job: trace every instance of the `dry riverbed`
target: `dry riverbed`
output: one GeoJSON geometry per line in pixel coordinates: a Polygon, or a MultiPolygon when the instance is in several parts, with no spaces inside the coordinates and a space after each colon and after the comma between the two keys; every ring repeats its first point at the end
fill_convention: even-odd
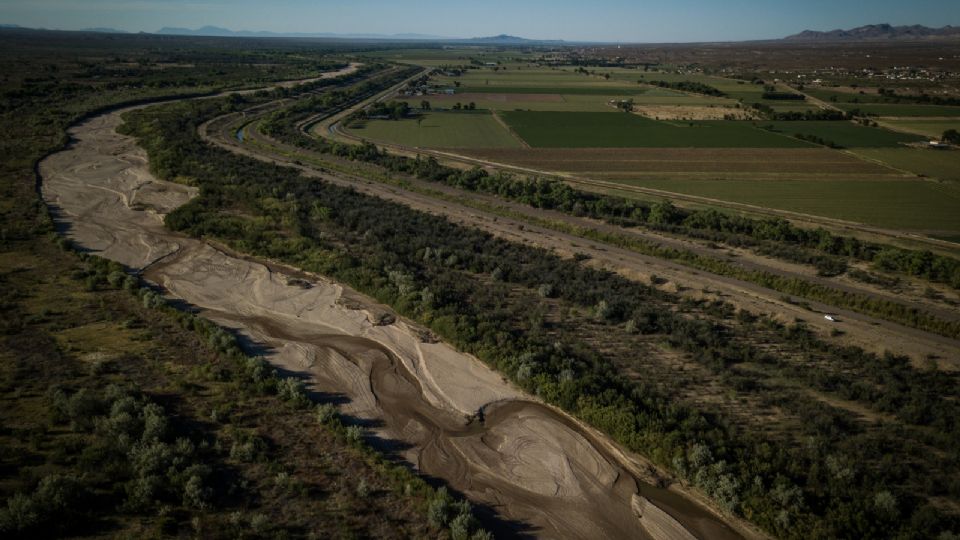
{"type": "Polygon", "coordinates": [[[194,305],[202,314],[237,331],[279,368],[304,377],[317,395],[337,398],[344,414],[369,427],[368,432],[382,442],[393,441],[401,454],[425,474],[441,478],[476,502],[490,506],[504,519],[517,522],[537,536],[559,538],[657,538],[670,537],[733,538],[741,536],[721,519],[677,490],[662,490],[642,481],[651,469],[636,456],[627,455],[605,437],[516,389],[479,361],[444,344],[422,339],[425,331],[356,292],[318,276],[304,276],[299,272],[233,254],[164,229],[163,216],[195,195],[195,189],[153,178],[147,168],[146,154],[131,139],[115,132],[122,110],[89,119],[71,129],[72,145],[42,161],[43,194],[65,234],[85,249],[143,271],[148,280],[163,287],[169,296],[194,305]]]}

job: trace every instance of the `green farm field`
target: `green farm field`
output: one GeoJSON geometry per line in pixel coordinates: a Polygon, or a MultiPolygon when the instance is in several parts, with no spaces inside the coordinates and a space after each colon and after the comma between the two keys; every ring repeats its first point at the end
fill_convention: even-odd
{"type": "Polygon", "coordinates": [[[820,147],[799,148],[582,148],[464,149],[458,152],[472,157],[500,163],[510,163],[521,167],[564,174],[587,175],[592,178],[615,180],[619,178],[636,179],[642,177],[658,178],[767,179],[772,181],[827,178],[876,180],[881,178],[894,179],[904,178],[901,172],[870,161],[866,161],[848,153],[820,147]]]}
{"type": "Polygon", "coordinates": [[[883,103],[886,97],[879,94],[875,91],[863,91],[859,92],[849,91],[842,91],[813,87],[808,87],[804,89],[804,93],[824,101],[840,104],[851,103],[867,104],[865,103],[883,103]]]}
{"type": "Polygon", "coordinates": [[[846,121],[792,121],[790,122],[779,122],[763,123],[763,125],[772,125],[777,132],[791,136],[798,134],[818,137],[845,147],[897,147],[905,143],[920,142],[926,139],[921,136],[891,131],[886,129],[869,127],[846,121]]]}
{"type": "Polygon", "coordinates": [[[932,139],[939,139],[945,130],[954,129],[960,131],[960,116],[952,120],[931,120],[919,118],[913,119],[897,119],[885,120],[883,123],[891,127],[891,128],[919,134],[932,139]]]}
{"type": "MultiPolygon", "coordinates": [[[[952,150],[939,150],[920,148],[900,148],[898,149],[857,149],[852,151],[857,155],[873,161],[882,163],[895,168],[938,179],[960,182],[960,151],[952,150]]],[[[960,207],[956,210],[960,214],[960,207]]]]}
{"type": "Polygon", "coordinates": [[[858,109],[863,113],[886,117],[960,117],[960,107],[954,106],[920,105],[908,104],[838,103],[837,107],[847,111],[858,109]]]}
{"type": "Polygon", "coordinates": [[[960,233],[960,186],[921,180],[786,180],[774,181],[683,179],[660,180],[656,179],[629,180],[619,179],[618,183],[678,193],[856,222],[885,228],[920,231],[943,237],[960,233]]]}
{"type": "Polygon", "coordinates": [[[510,111],[503,113],[503,117],[513,130],[532,147],[554,148],[643,147],[669,148],[676,147],[722,148],[727,147],[756,148],[805,148],[813,145],[787,136],[775,134],[756,128],[750,122],[724,121],[669,122],[652,120],[631,114],[579,113],[510,111]]]}
{"type": "Polygon", "coordinates": [[[620,80],[614,77],[607,79],[603,76],[577,73],[574,67],[566,67],[558,68],[510,66],[506,68],[496,70],[486,67],[468,70],[458,77],[450,77],[451,80],[457,80],[464,84],[473,83],[499,85],[505,85],[524,86],[542,84],[600,85],[605,84],[611,86],[637,86],[636,81],[620,80]]]}
{"type": "MultiPolygon", "coordinates": [[[[645,89],[636,87],[596,86],[587,85],[577,86],[573,85],[563,86],[508,86],[464,84],[457,90],[464,93],[488,93],[541,94],[548,93],[574,95],[615,96],[641,96],[645,94],[645,89]]],[[[684,98],[683,94],[656,89],[656,93],[651,94],[655,97],[663,97],[684,98]]]]}
{"type": "Polygon", "coordinates": [[[427,113],[420,124],[414,119],[396,120],[368,120],[362,127],[350,127],[349,132],[367,139],[406,146],[440,148],[456,148],[460,147],[483,148],[515,148],[522,147],[522,143],[516,138],[491,114],[484,112],[445,112],[441,113],[427,113]]]}
{"type": "Polygon", "coordinates": [[[501,111],[518,110],[588,112],[606,112],[615,113],[619,111],[608,103],[612,100],[621,100],[623,96],[606,95],[560,94],[548,94],[484,93],[459,93],[454,95],[437,95],[427,96],[423,98],[431,103],[432,108],[449,108],[458,103],[465,104],[473,102],[480,109],[501,111]]]}
{"type": "MultiPolygon", "coordinates": [[[[458,91],[466,92],[521,93],[548,93],[610,95],[637,95],[653,89],[643,87],[635,82],[617,80],[612,78],[608,80],[602,77],[573,72],[573,68],[555,69],[537,68],[485,69],[469,70],[457,77],[436,76],[432,79],[435,84],[446,86],[460,85],[458,91]]],[[[683,94],[666,91],[672,96],[678,96],[683,94]]]]}
{"type": "MultiPolygon", "coordinates": [[[[636,95],[597,95],[585,93],[580,94],[488,92],[465,92],[452,95],[432,95],[421,98],[430,102],[433,107],[450,108],[457,103],[465,104],[473,102],[478,108],[501,111],[523,110],[528,111],[606,112],[611,113],[623,113],[609,102],[616,101],[629,98],[638,106],[700,106],[729,107],[733,105],[732,101],[713,98],[703,98],[683,96],[672,97],[668,96],[644,94],[636,95]]],[[[407,100],[416,104],[420,98],[407,100]]]]}

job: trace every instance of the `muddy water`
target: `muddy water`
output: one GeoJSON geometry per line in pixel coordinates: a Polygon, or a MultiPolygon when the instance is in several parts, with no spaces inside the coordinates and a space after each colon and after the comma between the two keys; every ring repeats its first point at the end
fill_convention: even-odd
{"type": "Polygon", "coordinates": [[[233,328],[266,350],[265,357],[279,367],[308,376],[313,390],[342,398],[342,413],[370,425],[370,433],[379,438],[402,443],[401,454],[425,474],[441,479],[536,536],[554,538],[650,538],[648,531],[679,530],[704,538],[734,538],[739,536],[714,515],[677,492],[657,489],[638,481],[608,441],[553,409],[521,394],[476,360],[443,345],[420,344],[416,327],[402,320],[385,327],[369,322],[373,302],[336,284],[317,279],[308,287],[290,282],[288,276],[255,261],[235,257],[164,229],[161,216],[192,198],[195,191],[153,178],[147,170],[144,153],[128,138],[115,133],[122,110],[88,120],[70,130],[75,143],[41,163],[44,198],[56,209],[61,227],[77,244],[135,268],[146,268],[145,277],[222,324],[233,328]],[[664,511],[663,516],[639,518],[631,506],[638,492],[664,511]],[[468,418],[478,405],[485,411],[482,420],[468,418]],[[644,525],[644,518],[668,522],[644,525]],[[343,301],[345,292],[352,298],[348,308],[343,301]]]}

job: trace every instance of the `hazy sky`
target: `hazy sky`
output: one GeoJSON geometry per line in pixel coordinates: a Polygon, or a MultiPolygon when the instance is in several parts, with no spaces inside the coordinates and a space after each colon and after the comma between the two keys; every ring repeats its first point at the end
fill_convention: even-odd
{"type": "Polygon", "coordinates": [[[280,32],[417,33],[456,37],[476,37],[504,33],[531,38],[550,39],[649,42],[709,41],[777,38],[806,29],[826,30],[886,22],[893,24],[960,25],[960,0],[659,0],[551,0],[409,0],[405,1],[365,0],[0,0],[0,23],[60,29],[108,27],[131,31],[155,31],[164,26],[194,27],[213,25],[238,30],[264,30],[280,32]]]}

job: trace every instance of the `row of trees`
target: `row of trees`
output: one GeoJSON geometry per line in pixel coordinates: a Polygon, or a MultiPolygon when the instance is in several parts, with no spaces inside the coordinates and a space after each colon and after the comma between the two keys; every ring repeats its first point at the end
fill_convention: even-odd
{"type": "Polygon", "coordinates": [[[717,97],[726,97],[727,94],[716,88],[703,83],[691,81],[679,81],[673,82],[658,80],[652,80],[648,81],[640,79],[638,83],[648,84],[664,88],[674,89],[682,91],[717,97]]]}
{"type": "Polygon", "coordinates": [[[807,97],[802,94],[770,90],[766,90],[761,96],[762,99],[771,100],[801,101],[804,101],[807,97]]]}

